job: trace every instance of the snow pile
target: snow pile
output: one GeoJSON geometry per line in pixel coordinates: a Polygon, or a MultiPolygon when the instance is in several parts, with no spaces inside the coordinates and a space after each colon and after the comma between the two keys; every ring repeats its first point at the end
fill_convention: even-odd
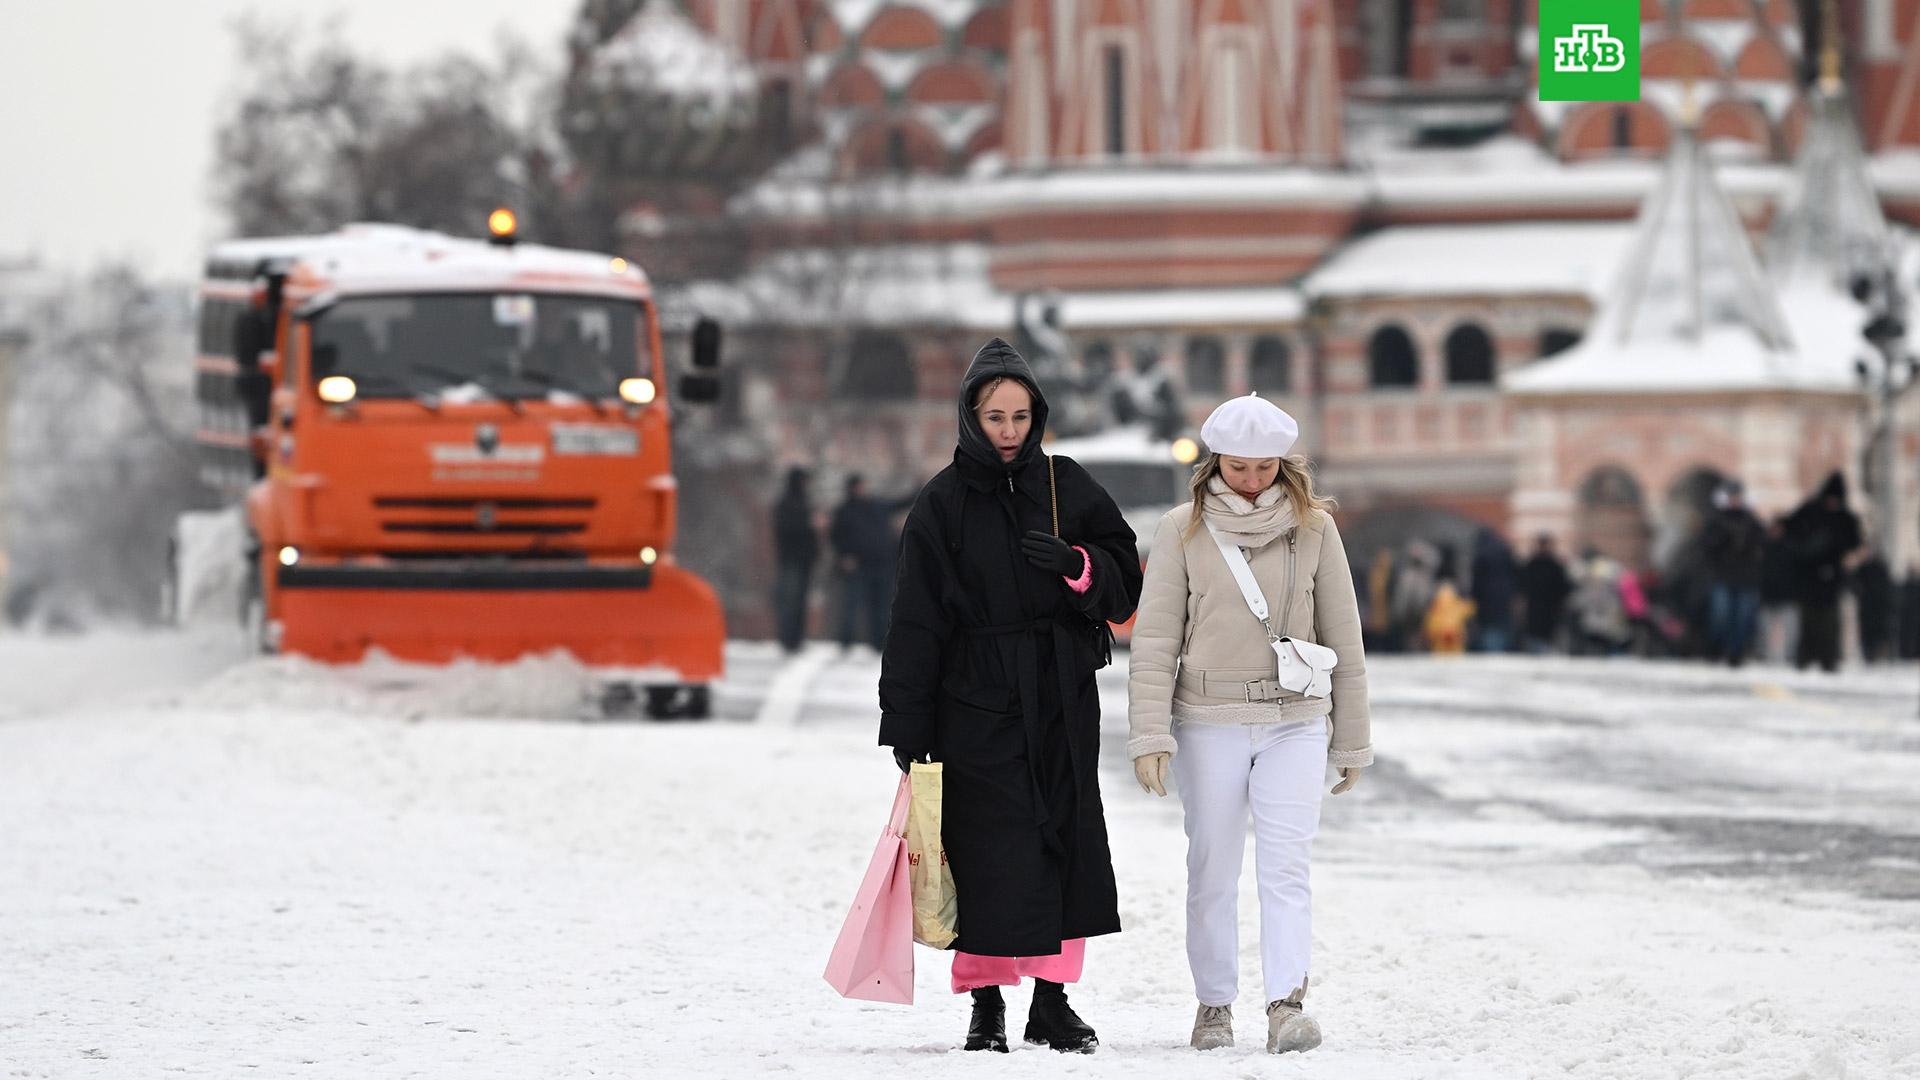
{"type": "Polygon", "coordinates": [[[329,665],[293,655],[261,658],[229,670],[182,697],[179,704],[183,709],[298,711],[394,716],[415,719],[430,717],[590,719],[598,715],[598,675],[563,649],[502,664],[463,660],[444,665],[412,664],[374,649],[361,664],[329,665]]]}

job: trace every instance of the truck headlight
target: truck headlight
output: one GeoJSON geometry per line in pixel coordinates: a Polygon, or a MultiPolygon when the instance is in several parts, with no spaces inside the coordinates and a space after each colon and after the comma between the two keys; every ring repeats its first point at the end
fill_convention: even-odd
{"type": "Polygon", "coordinates": [[[619,392],[621,397],[628,402],[639,405],[646,405],[655,400],[657,390],[652,380],[643,378],[631,378],[620,381],[619,392]]]}
{"type": "Polygon", "coordinates": [[[345,376],[329,376],[320,380],[317,386],[318,396],[325,402],[332,404],[345,404],[354,400],[357,395],[357,384],[352,378],[345,376]]]}
{"type": "Polygon", "coordinates": [[[278,560],[285,568],[294,566],[300,561],[300,553],[296,547],[286,546],[280,549],[278,553],[278,560]]]}
{"type": "Polygon", "coordinates": [[[654,548],[649,546],[641,549],[640,554],[640,558],[643,563],[649,566],[653,565],[657,562],[658,554],[654,548]]]}

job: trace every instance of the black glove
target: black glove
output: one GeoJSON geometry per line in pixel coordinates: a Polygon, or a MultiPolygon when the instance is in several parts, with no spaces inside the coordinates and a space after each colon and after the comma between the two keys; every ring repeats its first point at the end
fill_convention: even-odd
{"type": "Polygon", "coordinates": [[[1078,579],[1084,568],[1085,562],[1081,554],[1059,537],[1036,530],[1028,530],[1020,543],[1028,561],[1036,568],[1071,579],[1078,579]]]}
{"type": "Polygon", "coordinates": [[[915,754],[904,749],[894,748],[893,757],[903,774],[910,772],[910,764],[916,761],[925,762],[930,762],[931,758],[930,753],[915,754]]]}

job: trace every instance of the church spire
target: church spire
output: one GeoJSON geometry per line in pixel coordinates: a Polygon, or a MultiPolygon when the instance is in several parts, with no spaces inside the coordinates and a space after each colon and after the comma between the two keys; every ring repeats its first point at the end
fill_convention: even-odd
{"type": "Polygon", "coordinates": [[[1613,293],[1597,315],[1601,327],[1595,339],[1616,346],[1676,339],[1697,342],[1709,328],[1732,326],[1749,328],[1769,352],[1790,347],[1785,321],[1740,218],[1717,181],[1692,123],[1679,126],[1660,179],[1641,207],[1634,241],[1613,293]]]}
{"type": "Polygon", "coordinates": [[[1826,0],[1824,14],[1826,20],[1818,83],[1808,91],[1809,120],[1792,169],[1782,193],[1770,233],[1768,251],[1769,270],[1778,282],[1819,278],[1843,288],[1853,273],[1873,266],[1883,257],[1889,234],[1880,201],[1868,174],[1867,161],[1847,90],[1842,79],[1836,9],[1832,0],[1826,0]]]}

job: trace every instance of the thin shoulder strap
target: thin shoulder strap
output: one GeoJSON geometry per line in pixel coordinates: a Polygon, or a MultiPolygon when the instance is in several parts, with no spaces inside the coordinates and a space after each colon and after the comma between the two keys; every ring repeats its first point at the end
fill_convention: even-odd
{"type": "Polygon", "coordinates": [[[1054,459],[1052,455],[1047,455],[1049,478],[1049,486],[1052,520],[1053,535],[1057,537],[1061,536],[1059,517],[1057,490],[1054,467],[1054,459]]]}
{"type": "Polygon", "coordinates": [[[1226,539],[1208,521],[1207,530],[1219,549],[1239,588],[1247,605],[1258,620],[1272,633],[1268,604],[1253,574],[1243,551],[1226,539]]]}

